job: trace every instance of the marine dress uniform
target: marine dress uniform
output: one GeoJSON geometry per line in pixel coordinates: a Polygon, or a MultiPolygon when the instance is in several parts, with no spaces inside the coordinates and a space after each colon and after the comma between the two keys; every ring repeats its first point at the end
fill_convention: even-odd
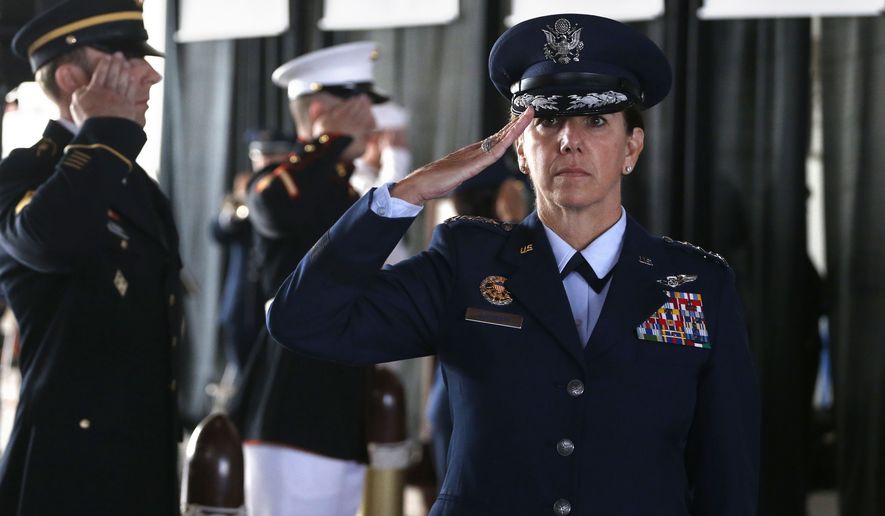
{"type": "MultiPolygon", "coordinates": [[[[263,336],[251,354],[236,409],[243,422],[243,439],[248,443],[281,444],[331,457],[357,461],[366,461],[363,413],[363,395],[366,370],[322,362],[296,355],[263,336]]],[[[319,137],[310,143],[298,143],[287,161],[256,174],[249,186],[250,220],[257,235],[256,254],[264,298],[269,298],[313,244],[359,197],[347,182],[353,167],[339,161],[340,154],[351,142],[350,136],[319,137]]]]}
{"type": "MultiPolygon", "coordinates": [[[[334,515],[355,514],[361,498],[367,452],[365,440],[365,396],[369,370],[365,367],[344,366],[293,353],[263,334],[252,350],[233,409],[244,439],[247,507],[251,514],[280,516],[289,514],[334,515]]],[[[256,255],[265,300],[269,298],[316,241],[359,197],[349,181],[354,169],[353,163],[341,157],[353,140],[347,134],[320,134],[310,141],[299,141],[287,160],[257,173],[250,182],[248,196],[250,219],[256,235],[256,255]]],[[[300,57],[281,66],[274,74],[275,83],[288,89],[290,98],[322,91],[341,97],[364,93],[382,100],[372,89],[372,65],[376,44],[360,42],[326,48],[300,57]]]]}
{"type": "MultiPolygon", "coordinates": [[[[181,324],[178,239],[169,204],[159,188],[134,161],[147,139],[139,124],[120,118],[91,118],[77,131],[72,123],[49,122],[41,139],[30,149],[16,149],[0,165],[0,284],[20,326],[22,386],[11,437],[0,464],[0,515],[177,515],[177,444],[180,432],[177,425],[174,355],[181,324]]],[[[70,43],[68,28],[73,26],[81,40],[102,44],[110,33],[133,51],[146,40],[139,9],[130,3],[101,2],[93,4],[62,5],[25,26],[18,40],[26,49],[44,33],[56,35],[28,53],[35,68],[70,43]]]]}
{"type": "MultiPolygon", "coordinates": [[[[449,393],[454,425],[442,490],[430,513],[434,516],[541,514],[627,516],[749,516],[755,514],[758,462],[758,395],[732,271],[722,258],[688,244],[651,236],[623,210],[617,223],[583,250],[572,250],[533,213],[517,225],[476,218],[455,218],[437,227],[428,251],[381,271],[382,262],[421,208],[392,197],[385,186],[362,198],[319,240],[280,289],[268,312],[268,329],[280,343],[316,358],[362,364],[438,354],[449,393]],[[586,273],[585,259],[599,276],[586,273]]],[[[534,102],[549,113],[569,114],[568,105],[615,107],[624,97],[645,108],[661,99],[669,87],[669,74],[659,83],[644,79],[637,62],[660,68],[661,53],[647,39],[619,23],[582,14],[537,18],[515,26],[500,38],[489,62],[493,79],[504,76],[514,111],[534,102]],[[515,63],[501,75],[502,59],[515,63]],[[580,46],[579,66],[571,65],[580,46]]]]}

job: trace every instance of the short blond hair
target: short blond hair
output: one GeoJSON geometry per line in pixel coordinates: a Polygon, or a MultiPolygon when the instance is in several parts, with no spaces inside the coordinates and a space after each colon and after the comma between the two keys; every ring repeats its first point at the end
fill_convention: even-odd
{"type": "Polygon", "coordinates": [[[52,59],[39,68],[35,74],[35,80],[47,96],[53,101],[57,103],[62,100],[62,93],[55,79],[55,74],[58,68],[64,64],[73,64],[78,66],[91,75],[92,71],[88,60],[85,47],[79,47],[62,54],[52,59]]]}

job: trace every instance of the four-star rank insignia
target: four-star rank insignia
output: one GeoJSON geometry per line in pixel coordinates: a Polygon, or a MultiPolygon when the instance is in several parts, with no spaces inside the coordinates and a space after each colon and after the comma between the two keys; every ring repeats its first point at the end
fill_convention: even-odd
{"type": "Polygon", "coordinates": [[[505,306],[511,304],[513,300],[512,296],[508,290],[503,286],[507,278],[500,276],[488,276],[480,283],[480,291],[485,300],[494,305],[501,306],[505,306]]]}
{"type": "Polygon", "coordinates": [[[664,291],[669,300],[637,328],[637,335],[639,339],[707,349],[712,348],[703,312],[702,298],[700,294],[670,291],[664,291]]]}

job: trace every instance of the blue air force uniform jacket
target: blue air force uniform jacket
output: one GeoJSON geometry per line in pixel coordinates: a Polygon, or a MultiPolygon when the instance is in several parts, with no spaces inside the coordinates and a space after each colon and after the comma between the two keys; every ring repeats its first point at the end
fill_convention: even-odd
{"type": "Polygon", "coordinates": [[[29,149],[16,149],[0,165],[0,285],[20,326],[22,386],[11,438],[0,463],[0,515],[178,515],[176,450],[179,439],[173,357],[181,326],[178,239],[168,202],[154,182],[133,162],[145,142],[145,134],[135,122],[114,118],[95,118],[85,122],[75,137],[58,123],[50,122],[41,140],[29,149]]]}
{"type": "MultiPolygon", "coordinates": [[[[295,354],[263,334],[252,349],[236,399],[232,401],[231,411],[245,442],[261,442],[292,447],[339,459],[365,462],[367,458],[364,433],[367,368],[346,366],[295,354]]],[[[249,185],[248,206],[256,237],[256,257],[265,300],[271,298],[279,286],[315,242],[359,198],[348,182],[353,167],[340,162],[340,155],[352,141],[350,137],[323,135],[313,141],[300,143],[284,163],[269,167],[255,175],[249,185]]]]}
{"type": "Polygon", "coordinates": [[[346,213],[314,247],[280,289],[268,314],[268,329],[279,342],[308,356],[356,364],[389,361],[437,353],[451,398],[454,428],[449,451],[447,472],[432,516],[473,515],[754,516],[757,493],[759,413],[757,388],[731,269],[714,257],[687,245],[652,237],[630,218],[622,250],[599,321],[585,349],[579,340],[550,246],[536,213],[517,226],[462,218],[438,226],[428,251],[381,271],[384,259],[413,219],[386,219],[370,211],[370,193],[346,213]],[[703,322],[707,330],[706,348],[640,339],[638,329],[676,297],[674,291],[699,295],[703,322]],[[672,289],[657,282],[679,274],[696,278],[672,289]],[[498,275],[501,289],[489,289],[486,278],[498,275]]]}

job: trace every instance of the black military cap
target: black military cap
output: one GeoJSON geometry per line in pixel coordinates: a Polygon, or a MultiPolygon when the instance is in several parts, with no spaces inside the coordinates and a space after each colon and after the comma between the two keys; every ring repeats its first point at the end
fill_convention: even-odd
{"type": "Polygon", "coordinates": [[[669,92],[672,74],[668,61],[656,44],[637,31],[617,21],[592,15],[572,14],[558,14],[531,19],[515,25],[499,37],[492,49],[489,59],[489,74],[498,91],[511,101],[511,112],[521,114],[529,105],[535,109],[537,117],[597,114],[620,111],[633,105],[646,109],[660,102],[669,92]]]}
{"type": "Polygon", "coordinates": [[[88,46],[109,53],[119,51],[129,56],[164,55],[146,43],[148,36],[143,23],[142,0],[67,0],[38,15],[17,32],[12,42],[13,51],[18,56],[29,61],[34,72],[50,60],[77,47],[88,46]]]}
{"type": "Polygon", "coordinates": [[[247,131],[246,138],[249,142],[248,146],[250,158],[258,156],[262,154],[271,154],[288,153],[295,150],[296,136],[277,130],[264,129],[266,130],[247,131]]]}

